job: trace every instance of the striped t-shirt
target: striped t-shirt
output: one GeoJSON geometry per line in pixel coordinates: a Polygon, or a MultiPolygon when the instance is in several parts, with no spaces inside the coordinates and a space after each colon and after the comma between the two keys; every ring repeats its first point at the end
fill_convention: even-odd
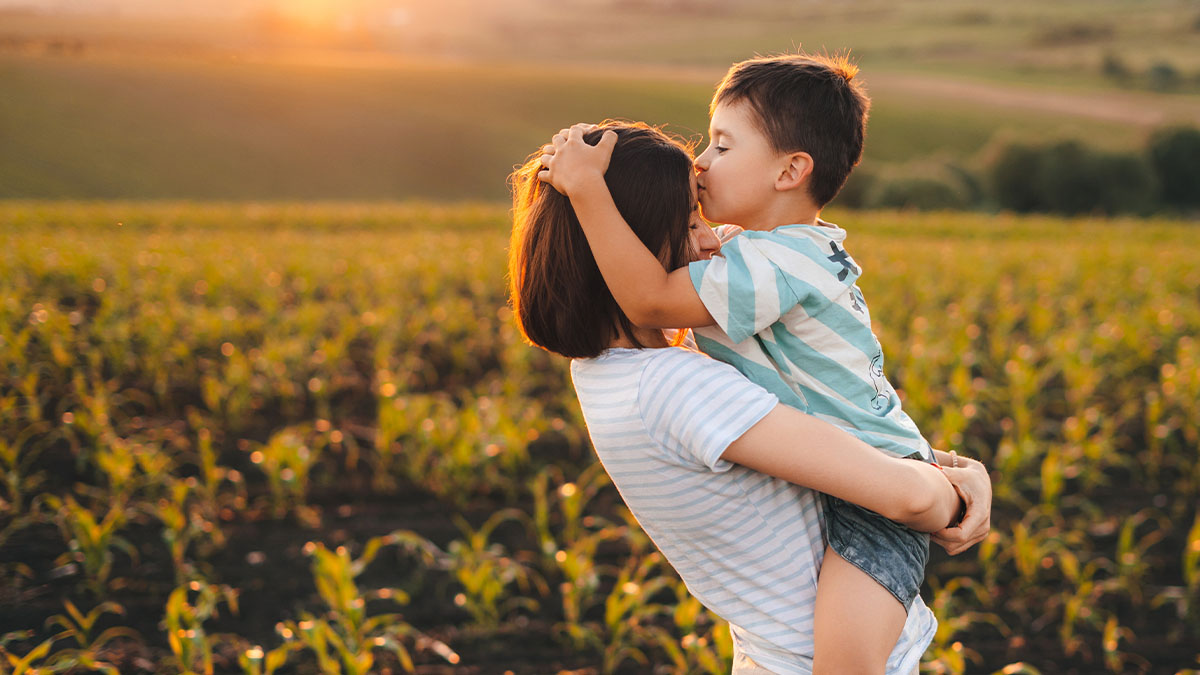
{"type": "Polygon", "coordinates": [[[884,375],[882,348],[872,331],[869,311],[856,282],[862,271],[843,247],[846,230],[822,221],[820,225],[788,225],[769,231],[746,231],[723,243],[720,256],[691,263],[689,270],[694,286],[717,325],[694,330],[700,350],[733,366],[788,405],[847,430],[874,447],[899,457],[918,453],[932,460],[932,450],[911,418],[901,408],[900,399],[884,375]]]}
{"type": "MultiPolygon", "coordinates": [[[[811,490],[720,459],[726,448],[778,404],[776,397],[723,363],[685,348],[609,349],[597,358],[572,361],[572,378],[592,442],[601,461],[630,510],[697,599],[730,623],[739,648],[759,665],[781,674],[811,674],[813,616],[818,574],[825,547],[818,495],[811,490]]],[[[937,628],[932,613],[918,596],[909,612],[903,633],[888,662],[888,673],[911,673],[937,628]]]]}

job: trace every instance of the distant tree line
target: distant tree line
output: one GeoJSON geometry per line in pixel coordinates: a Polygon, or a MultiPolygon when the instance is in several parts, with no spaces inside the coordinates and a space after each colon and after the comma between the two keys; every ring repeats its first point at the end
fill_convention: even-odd
{"type": "Polygon", "coordinates": [[[1098,149],[1075,139],[1040,143],[1011,140],[996,142],[973,167],[953,161],[921,161],[877,171],[865,166],[854,173],[836,202],[840,206],[864,208],[967,209],[997,209],[1021,212],[1047,212],[1073,215],[1095,213],[1103,214],[1200,213],[1200,129],[1188,126],[1162,128],[1153,133],[1140,151],[1121,152],[1098,149]]]}

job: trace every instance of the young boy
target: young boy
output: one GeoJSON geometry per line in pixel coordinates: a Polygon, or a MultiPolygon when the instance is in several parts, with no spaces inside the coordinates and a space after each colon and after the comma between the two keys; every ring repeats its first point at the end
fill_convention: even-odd
{"type": "MultiPolygon", "coordinates": [[[[901,410],[899,398],[883,374],[883,353],[872,331],[866,302],[855,284],[862,271],[844,248],[845,230],[819,219],[820,209],[834,198],[861,157],[869,100],[853,78],[858,70],[845,60],[801,54],[749,60],[734,65],[718,87],[711,105],[710,146],[696,159],[698,198],[706,220],[740,226],[746,231],[725,243],[720,256],[668,273],[623,222],[602,180],[616,135],[604,137],[596,147],[583,143],[581,125],[555,137],[542,177],[569,197],[607,284],[626,315],[639,327],[694,328],[699,349],[732,365],[791,406],[842,427],[884,452],[933,463],[935,454],[910,418],[901,410]]],[[[913,657],[892,654],[902,631],[910,643],[915,630],[927,641],[935,624],[918,595],[928,554],[928,537],[851,504],[827,496],[824,510],[828,543],[818,583],[813,631],[813,670],[818,673],[878,673],[913,670],[913,657]]],[[[957,464],[958,458],[941,452],[945,461],[957,464]]]]}

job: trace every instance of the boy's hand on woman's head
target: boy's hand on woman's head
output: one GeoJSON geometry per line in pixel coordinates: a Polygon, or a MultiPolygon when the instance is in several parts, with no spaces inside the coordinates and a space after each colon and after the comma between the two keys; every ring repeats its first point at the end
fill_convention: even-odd
{"type": "Polygon", "coordinates": [[[593,146],[583,141],[584,134],[597,128],[596,125],[582,123],[560,131],[552,138],[552,143],[543,146],[540,161],[545,168],[538,172],[538,179],[550,184],[561,193],[569,197],[590,186],[603,185],[603,176],[607,169],[618,137],[613,130],[605,131],[597,145],[593,146]]]}

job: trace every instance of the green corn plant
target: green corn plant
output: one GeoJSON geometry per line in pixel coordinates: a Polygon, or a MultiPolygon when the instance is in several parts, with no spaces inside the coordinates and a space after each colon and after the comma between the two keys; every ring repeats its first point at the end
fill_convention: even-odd
{"type": "Polygon", "coordinates": [[[72,560],[81,563],[89,579],[89,587],[98,596],[104,594],[114,559],[112,550],[116,548],[124,552],[137,563],[137,551],[130,542],[116,534],[127,518],[125,506],[119,502],[111,504],[103,519],[98,522],[92,512],[69,496],[64,500],[52,495],[46,495],[46,503],[56,512],[55,519],[70,549],[58,562],[61,566],[72,560]]]}
{"type": "Polygon", "coordinates": [[[235,488],[235,496],[244,497],[244,483],[239,472],[220,465],[218,461],[218,455],[213,443],[213,435],[209,427],[209,422],[196,408],[188,408],[187,415],[189,424],[196,434],[196,461],[199,468],[200,485],[196,491],[197,496],[203,497],[202,505],[206,515],[210,520],[215,519],[215,515],[221,504],[221,488],[227,484],[235,488]]]}
{"type": "Polygon", "coordinates": [[[0,439],[0,482],[7,494],[7,499],[0,497],[0,512],[7,516],[5,524],[0,529],[0,547],[13,534],[42,519],[44,515],[42,507],[47,496],[37,491],[44,481],[44,471],[31,471],[43,445],[34,439],[49,427],[43,422],[38,422],[30,425],[10,443],[0,439]],[[32,498],[26,504],[26,496],[31,494],[32,498]]]}
{"type": "Polygon", "coordinates": [[[401,440],[409,428],[407,400],[396,396],[398,390],[397,385],[390,381],[391,375],[381,368],[379,376],[382,381],[377,386],[378,392],[375,437],[375,443],[377,470],[372,473],[376,489],[389,489],[395,484],[396,458],[401,456],[401,440]]]}
{"type": "Polygon", "coordinates": [[[1141,604],[1143,597],[1143,580],[1150,570],[1150,561],[1149,549],[1162,540],[1170,529],[1162,517],[1153,517],[1151,509],[1145,509],[1124,520],[1118,536],[1116,558],[1116,573],[1120,589],[1124,591],[1136,604],[1141,604]],[[1136,536],[1138,527],[1151,519],[1157,521],[1149,531],[1140,537],[1136,536]]]}
{"type": "Polygon", "coordinates": [[[1100,565],[1094,561],[1080,567],[1077,556],[1065,550],[1059,558],[1059,564],[1063,571],[1064,577],[1074,585],[1074,591],[1060,595],[1057,599],[1063,603],[1063,614],[1059,629],[1060,642],[1065,653],[1069,655],[1076,653],[1083,647],[1085,641],[1076,634],[1077,625],[1082,621],[1092,626],[1098,626],[1103,617],[1094,609],[1103,593],[1104,585],[1093,580],[1100,565]]]}
{"type": "Polygon", "coordinates": [[[1190,606],[1192,612],[1200,612],[1200,513],[1198,513],[1189,531],[1185,542],[1182,568],[1187,589],[1192,599],[1190,606]]]}
{"type": "Polygon", "coordinates": [[[91,458],[94,464],[108,480],[108,492],[116,503],[128,503],[134,494],[137,461],[131,444],[107,434],[104,442],[99,443],[92,453],[91,458]]]}
{"type": "Polygon", "coordinates": [[[74,640],[76,647],[61,649],[53,654],[50,662],[55,670],[68,670],[76,668],[87,668],[100,671],[110,675],[119,675],[118,668],[99,659],[99,652],[109,643],[118,638],[126,638],[140,642],[142,637],[131,628],[118,626],[109,628],[94,636],[93,631],[100,616],[107,613],[124,615],[123,606],[113,602],[105,602],[98,605],[85,615],[69,600],[64,600],[66,613],[50,617],[46,623],[47,628],[57,624],[63,630],[54,636],[55,641],[69,639],[74,640]]]}
{"type": "MultiPolygon", "coordinates": [[[[35,422],[30,424],[20,433],[10,439],[0,438],[0,484],[6,493],[0,500],[0,510],[11,516],[17,517],[25,515],[27,494],[36,494],[38,488],[44,481],[44,472],[32,470],[45,444],[35,442],[37,438],[45,434],[50,426],[43,422],[35,422]]],[[[0,420],[14,413],[16,397],[0,397],[0,420]]],[[[4,540],[0,536],[0,544],[4,540]]]]}
{"type": "Polygon", "coordinates": [[[933,600],[928,604],[939,624],[926,655],[932,659],[928,664],[933,672],[948,675],[959,675],[965,672],[967,660],[979,661],[978,653],[967,648],[956,638],[960,633],[967,632],[980,623],[990,624],[1003,635],[1010,635],[1010,630],[996,614],[968,609],[972,607],[986,606],[990,600],[986,586],[968,577],[956,577],[941,585],[931,578],[933,586],[933,600]],[[965,601],[959,596],[967,596],[965,601]]]}
{"type": "Polygon", "coordinates": [[[238,663],[243,675],[272,675],[287,662],[290,653],[299,647],[298,643],[289,641],[274,649],[265,652],[260,646],[254,645],[239,650],[238,657],[238,663]]]}
{"type": "Polygon", "coordinates": [[[1169,435],[1173,420],[1161,393],[1157,391],[1147,391],[1144,396],[1144,419],[1145,448],[1139,455],[1138,467],[1148,481],[1148,485],[1157,488],[1163,466],[1167,459],[1165,438],[1169,435]]]}
{"type": "Polygon", "coordinates": [[[551,530],[551,505],[550,484],[552,467],[542,470],[530,480],[528,485],[530,494],[533,499],[533,514],[531,521],[538,544],[542,559],[550,563],[546,571],[553,569],[553,559],[558,548],[556,540],[551,530]]]}
{"type": "Polygon", "coordinates": [[[394,654],[403,668],[410,673],[414,667],[405,641],[414,640],[420,645],[428,646],[452,664],[459,662],[459,656],[445,644],[423,634],[403,620],[401,614],[391,613],[368,616],[366,602],[372,599],[385,599],[401,604],[408,603],[408,595],[399,589],[386,588],[363,592],[355,581],[385,545],[398,545],[402,548],[418,551],[428,558],[443,555],[433,545],[420,536],[408,531],[397,531],[385,536],[370,539],[358,559],[352,558],[344,546],[330,552],[322,543],[311,543],[304,548],[313,558],[313,573],[319,594],[328,609],[321,618],[306,612],[298,622],[285,622],[277,628],[284,638],[312,651],[322,672],[349,675],[367,675],[375,662],[374,649],[384,649],[394,654]]]}
{"type": "MultiPolygon", "coordinates": [[[[213,444],[213,435],[199,411],[191,408],[188,415],[189,421],[196,434],[196,460],[200,471],[198,479],[189,477],[186,482],[188,498],[182,502],[177,498],[172,498],[175,503],[186,503],[190,511],[189,519],[193,528],[199,531],[195,536],[215,548],[225,546],[225,535],[220,526],[222,508],[228,506],[238,510],[247,500],[245,481],[240,472],[220,465],[218,461],[218,454],[213,444]]],[[[168,480],[168,492],[175,487],[172,481],[168,480]]]]}
{"type": "Polygon", "coordinates": [[[195,570],[187,555],[189,547],[195,541],[206,541],[217,546],[224,545],[224,536],[216,522],[216,513],[204,514],[205,499],[196,495],[204,489],[194,477],[180,479],[171,477],[163,496],[147,510],[163,524],[162,536],[171,554],[177,585],[182,585],[195,576],[195,570]]]}
{"type": "MultiPolygon", "coordinates": [[[[316,659],[319,672],[331,675],[342,675],[342,666],[336,655],[330,651],[329,634],[331,630],[326,620],[316,618],[310,613],[304,612],[300,621],[290,621],[282,622],[277,626],[277,630],[285,640],[294,641],[298,649],[309,649],[316,659]]],[[[356,666],[361,665],[356,662],[351,665],[356,666]]]]}
{"type": "Polygon", "coordinates": [[[994,671],[991,675],[1042,675],[1041,671],[1031,665],[1024,662],[1018,662],[1009,664],[998,670],[994,671]]]}
{"type": "Polygon", "coordinates": [[[645,647],[662,644],[671,636],[666,630],[652,622],[655,618],[671,612],[669,608],[652,600],[660,591],[670,587],[672,581],[669,576],[651,573],[660,570],[664,560],[658,552],[647,555],[642,561],[631,557],[617,575],[612,589],[604,603],[604,633],[605,645],[601,670],[605,673],[614,673],[626,660],[632,660],[644,666],[650,665],[645,647]]]}
{"type": "Polygon", "coordinates": [[[1187,541],[1183,545],[1183,579],[1187,584],[1189,592],[1200,593],[1200,513],[1198,513],[1188,533],[1187,541]]]}
{"type": "Polygon", "coordinates": [[[595,462],[582,472],[575,482],[567,482],[558,467],[549,467],[539,472],[527,485],[534,500],[533,533],[539,543],[543,559],[543,568],[550,574],[562,563],[555,559],[559,550],[569,548],[584,538],[590,536],[589,528],[606,525],[603,519],[595,516],[585,516],[584,512],[588,503],[610,481],[601,464],[595,462]],[[560,535],[556,536],[551,521],[557,520],[560,535]]]}
{"type": "Polygon", "coordinates": [[[664,633],[659,637],[659,643],[670,659],[676,672],[703,673],[710,675],[722,675],[731,669],[733,657],[733,645],[727,622],[714,614],[689,593],[682,579],[674,579],[671,584],[676,596],[675,607],[672,616],[676,635],[664,633]]]}
{"type": "Polygon", "coordinates": [[[243,352],[237,350],[222,359],[222,363],[214,368],[217,373],[201,375],[200,384],[202,399],[207,409],[221,420],[224,427],[230,429],[243,429],[253,412],[250,404],[253,369],[243,352]]]}
{"type": "Polygon", "coordinates": [[[213,675],[213,643],[215,639],[207,634],[203,624],[209,619],[218,615],[218,606],[222,601],[234,614],[238,612],[238,592],[230,587],[213,585],[202,581],[191,581],[186,585],[180,586],[173,590],[168,599],[164,619],[168,642],[181,675],[213,675]],[[189,593],[195,593],[195,600],[189,600],[189,593]]]}
{"type": "Polygon", "coordinates": [[[595,562],[597,548],[603,541],[616,541],[622,538],[625,528],[607,527],[578,538],[565,548],[558,550],[553,557],[563,580],[560,585],[564,622],[556,627],[557,634],[564,635],[574,649],[583,649],[589,646],[600,647],[603,643],[603,636],[598,627],[584,620],[585,613],[599,601],[598,594],[601,584],[602,569],[595,562]]]}
{"type": "Polygon", "coordinates": [[[678,653],[674,654],[677,668],[686,672],[704,672],[713,675],[719,675],[731,668],[732,656],[732,641],[727,624],[715,617],[695,598],[690,595],[682,581],[674,583],[676,602],[673,618],[677,633],[682,636],[677,644],[678,653]],[[705,624],[709,627],[706,635],[705,624]]]}
{"type": "Polygon", "coordinates": [[[27,639],[33,635],[33,631],[18,631],[0,636],[0,655],[4,656],[4,661],[0,661],[0,675],[48,675],[56,671],[46,662],[46,658],[54,644],[55,638],[51,637],[43,641],[23,656],[12,653],[8,648],[8,644],[14,641],[27,639]],[[7,667],[3,664],[7,661],[7,667]]]}
{"type": "Polygon", "coordinates": [[[543,470],[529,482],[529,490],[534,499],[533,531],[539,543],[543,570],[549,575],[561,577],[560,589],[564,621],[555,626],[555,632],[575,650],[600,649],[604,646],[603,632],[597,624],[583,621],[585,613],[599,602],[598,594],[602,571],[595,562],[597,548],[605,541],[627,540],[635,554],[644,548],[639,529],[629,513],[630,524],[624,527],[609,525],[601,518],[583,514],[586,506],[608,480],[601,464],[595,463],[583,471],[575,482],[566,482],[558,468],[551,467],[543,470]],[[556,533],[551,521],[561,523],[556,533]]]}
{"type": "Polygon", "coordinates": [[[1042,461],[1040,474],[1041,480],[1042,506],[1053,507],[1057,504],[1065,482],[1065,469],[1068,462],[1064,457],[1064,449],[1054,444],[1048,444],[1042,461]]]}
{"type": "Polygon", "coordinates": [[[309,471],[319,458],[319,454],[307,441],[307,429],[300,427],[290,427],[274,433],[266,444],[259,445],[251,452],[251,460],[266,474],[274,515],[278,518],[284,517],[291,508],[301,508],[305,506],[309,471]]]}
{"type": "Polygon", "coordinates": [[[1151,665],[1145,658],[1136,654],[1120,651],[1121,640],[1132,641],[1135,637],[1131,629],[1120,626],[1116,615],[1111,615],[1105,623],[1102,634],[1102,645],[1105,665],[1110,673],[1126,673],[1131,672],[1131,663],[1137,663],[1137,672],[1148,672],[1151,665]]]}
{"type": "MultiPolygon", "coordinates": [[[[41,390],[41,374],[37,368],[32,368],[17,379],[17,388],[25,400],[25,407],[31,421],[36,422],[41,421],[43,416],[43,405],[41,390]]],[[[22,353],[21,358],[13,359],[10,363],[19,363],[25,359],[22,353]]],[[[26,340],[30,337],[30,333],[25,333],[26,340]]]]}
{"type": "Polygon", "coordinates": [[[537,601],[527,595],[509,597],[510,586],[516,583],[524,593],[529,593],[532,585],[537,585],[542,596],[548,593],[543,580],[525,564],[508,555],[501,544],[490,542],[492,534],[499,525],[508,521],[525,522],[526,514],[514,509],[505,509],[495,513],[476,530],[465,519],[455,515],[455,522],[464,538],[453,541],[447,546],[444,563],[462,589],[455,597],[455,604],[467,611],[477,626],[494,628],[499,625],[501,618],[519,607],[534,611],[539,607],[537,601]]]}
{"type": "Polygon", "coordinates": [[[1007,545],[994,557],[996,561],[1009,560],[1014,564],[1020,580],[1026,586],[1036,586],[1039,576],[1048,564],[1052,564],[1054,557],[1063,547],[1061,539],[1064,526],[1059,515],[1052,510],[1033,510],[1022,521],[1014,525],[1007,545]]]}
{"type": "Polygon", "coordinates": [[[603,488],[611,483],[601,464],[597,462],[582,471],[574,484],[564,483],[559,489],[559,509],[561,518],[562,540],[568,546],[584,535],[587,519],[584,514],[587,505],[603,488]]]}

